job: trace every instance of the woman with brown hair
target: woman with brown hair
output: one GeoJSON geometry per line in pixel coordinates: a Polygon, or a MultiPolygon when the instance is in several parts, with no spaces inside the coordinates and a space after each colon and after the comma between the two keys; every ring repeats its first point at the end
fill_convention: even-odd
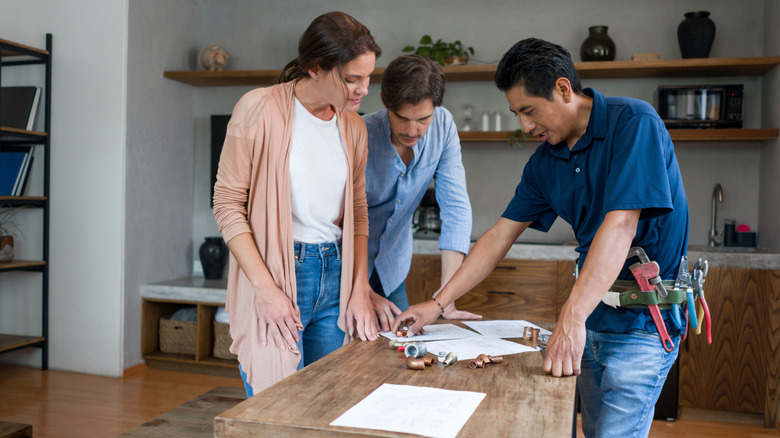
{"type": "Polygon", "coordinates": [[[222,152],[214,195],[214,212],[217,224],[231,252],[226,307],[230,318],[231,352],[237,354],[248,397],[342,346],[355,332],[362,340],[377,340],[376,318],[370,303],[367,269],[367,243],[368,227],[364,174],[367,156],[365,124],[356,112],[368,90],[369,77],[381,52],[366,26],[343,12],[329,12],[316,18],[300,38],[297,58],[284,67],[279,85],[251,90],[240,99],[233,111],[222,152]]]}

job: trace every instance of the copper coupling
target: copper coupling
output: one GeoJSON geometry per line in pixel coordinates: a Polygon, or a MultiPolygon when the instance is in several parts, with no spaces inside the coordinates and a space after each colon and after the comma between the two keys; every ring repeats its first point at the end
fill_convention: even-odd
{"type": "Polygon", "coordinates": [[[473,369],[478,368],[482,368],[488,364],[498,364],[503,362],[503,356],[493,356],[481,354],[479,356],[469,363],[469,368],[473,369]]]}
{"type": "Polygon", "coordinates": [[[435,359],[429,356],[423,357],[419,357],[407,356],[406,360],[406,364],[407,368],[415,370],[424,370],[426,366],[432,366],[435,359]]]}

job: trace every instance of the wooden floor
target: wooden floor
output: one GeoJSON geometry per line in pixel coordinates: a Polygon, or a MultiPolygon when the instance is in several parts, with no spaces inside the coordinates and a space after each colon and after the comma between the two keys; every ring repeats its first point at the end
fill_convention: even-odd
{"type": "MultiPolygon", "coordinates": [[[[193,398],[218,386],[243,387],[240,379],[149,369],[143,366],[127,370],[123,378],[111,378],[49,370],[44,372],[37,369],[0,364],[0,421],[33,424],[33,437],[40,438],[115,437],[193,398]]],[[[757,438],[780,437],[780,431],[759,426],[722,422],[709,422],[690,420],[683,418],[673,422],[655,421],[649,435],[654,438],[757,438]]]]}

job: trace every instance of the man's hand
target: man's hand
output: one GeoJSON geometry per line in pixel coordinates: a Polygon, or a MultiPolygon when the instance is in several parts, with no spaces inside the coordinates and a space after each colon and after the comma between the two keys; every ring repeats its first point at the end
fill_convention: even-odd
{"type": "Polygon", "coordinates": [[[350,335],[354,335],[356,331],[358,336],[362,340],[376,341],[378,338],[376,319],[376,315],[372,307],[372,302],[369,296],[374,292],[366,285],[364,286],[355,286],[353,290],[347,306],[346,313],[347,330],[350,335]]]}
{"type": "MultiPolygon", "coordinates": [[[[444,307],[444,311],[442,315],[444,318],[452,320],[481,320],[483,316],[466,311],[457,310],[454,302],[444,307]]],[[[441,289],[434,293],[433,297],[435,298],[439,293],[441,289]]]]}
{"type": "Polygon", "coordinates": [[[380,325],[381,331],[385,332],[390,331],[390,327],[394,322],[396,316],[401,314],[403,312],[394,303],[373,291],[370,291],[370,297],[371,303],[380,325]]]}
{"type": "Polygon", "coordinates": [[[578,321],[563,308],[561,316],[547,343],[546,354],[543,366],[544,371],[551,374],[556,377],[578,375],[581,373],[581,361],[586,341],[586,330],[584,321],[578,321]]]}
{"type": "Polygon", "coordinates": [[[277,286],[262,289],[255,292],[255,304],[259,322],[259,341],[264,348],[267,344],[267,338],[269,332],[280,350],[288,350],[296,352],[297,348],[296,344],[299,339],[298,331],[303,329],[300,319],[290,298],[277,286]]]}
{"type": "Polygon", "coordinates": [[[391,331],[395,332],[401,327],[406,326],[412,336],[422,332],[424,326],[436,321],[441,313],[441,307],[431,300],[418,304],[412,306],[400,315],[396,319],[392,326],[391,331]]]}

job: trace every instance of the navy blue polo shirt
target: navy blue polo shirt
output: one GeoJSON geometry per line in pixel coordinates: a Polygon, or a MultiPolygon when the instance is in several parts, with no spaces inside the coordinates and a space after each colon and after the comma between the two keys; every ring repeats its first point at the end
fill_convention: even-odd
{"type": "MultiPolygon", "coordinates": [[[[671,138],[662,121],[652,106],[642,100],[620,97],[606,97],[588,87],[584,93],[594,99],[587,130],[570,151],[565,141],[555,145],[546,142],[539,146],[526,165],[514,196],[502,216],[518,222],[532,221],[531,228],[547,232],[558,215],[573,227],[577,240],[581,267],[587,257],[591,243],[606,213],[615,210],[642,210],[633,246],[642,246],[650,259],[659,262],[662,279],[676,278],[681,256],[686,254],[689,221],[687,201],[671,138]]],[[[657,332],[649,312],[642,309],[612,308],[601,302],[590,316],[586,325],[591,330],[621,333],[636,329],[657,332]]],[[[635,259],[624,265],[618,278],[632,281],[633,277],[628,267],[635,259]]],[[[680,329],[675,327],[666,310],[664,316],[669,334],[678,334],[680,329]]]]}

